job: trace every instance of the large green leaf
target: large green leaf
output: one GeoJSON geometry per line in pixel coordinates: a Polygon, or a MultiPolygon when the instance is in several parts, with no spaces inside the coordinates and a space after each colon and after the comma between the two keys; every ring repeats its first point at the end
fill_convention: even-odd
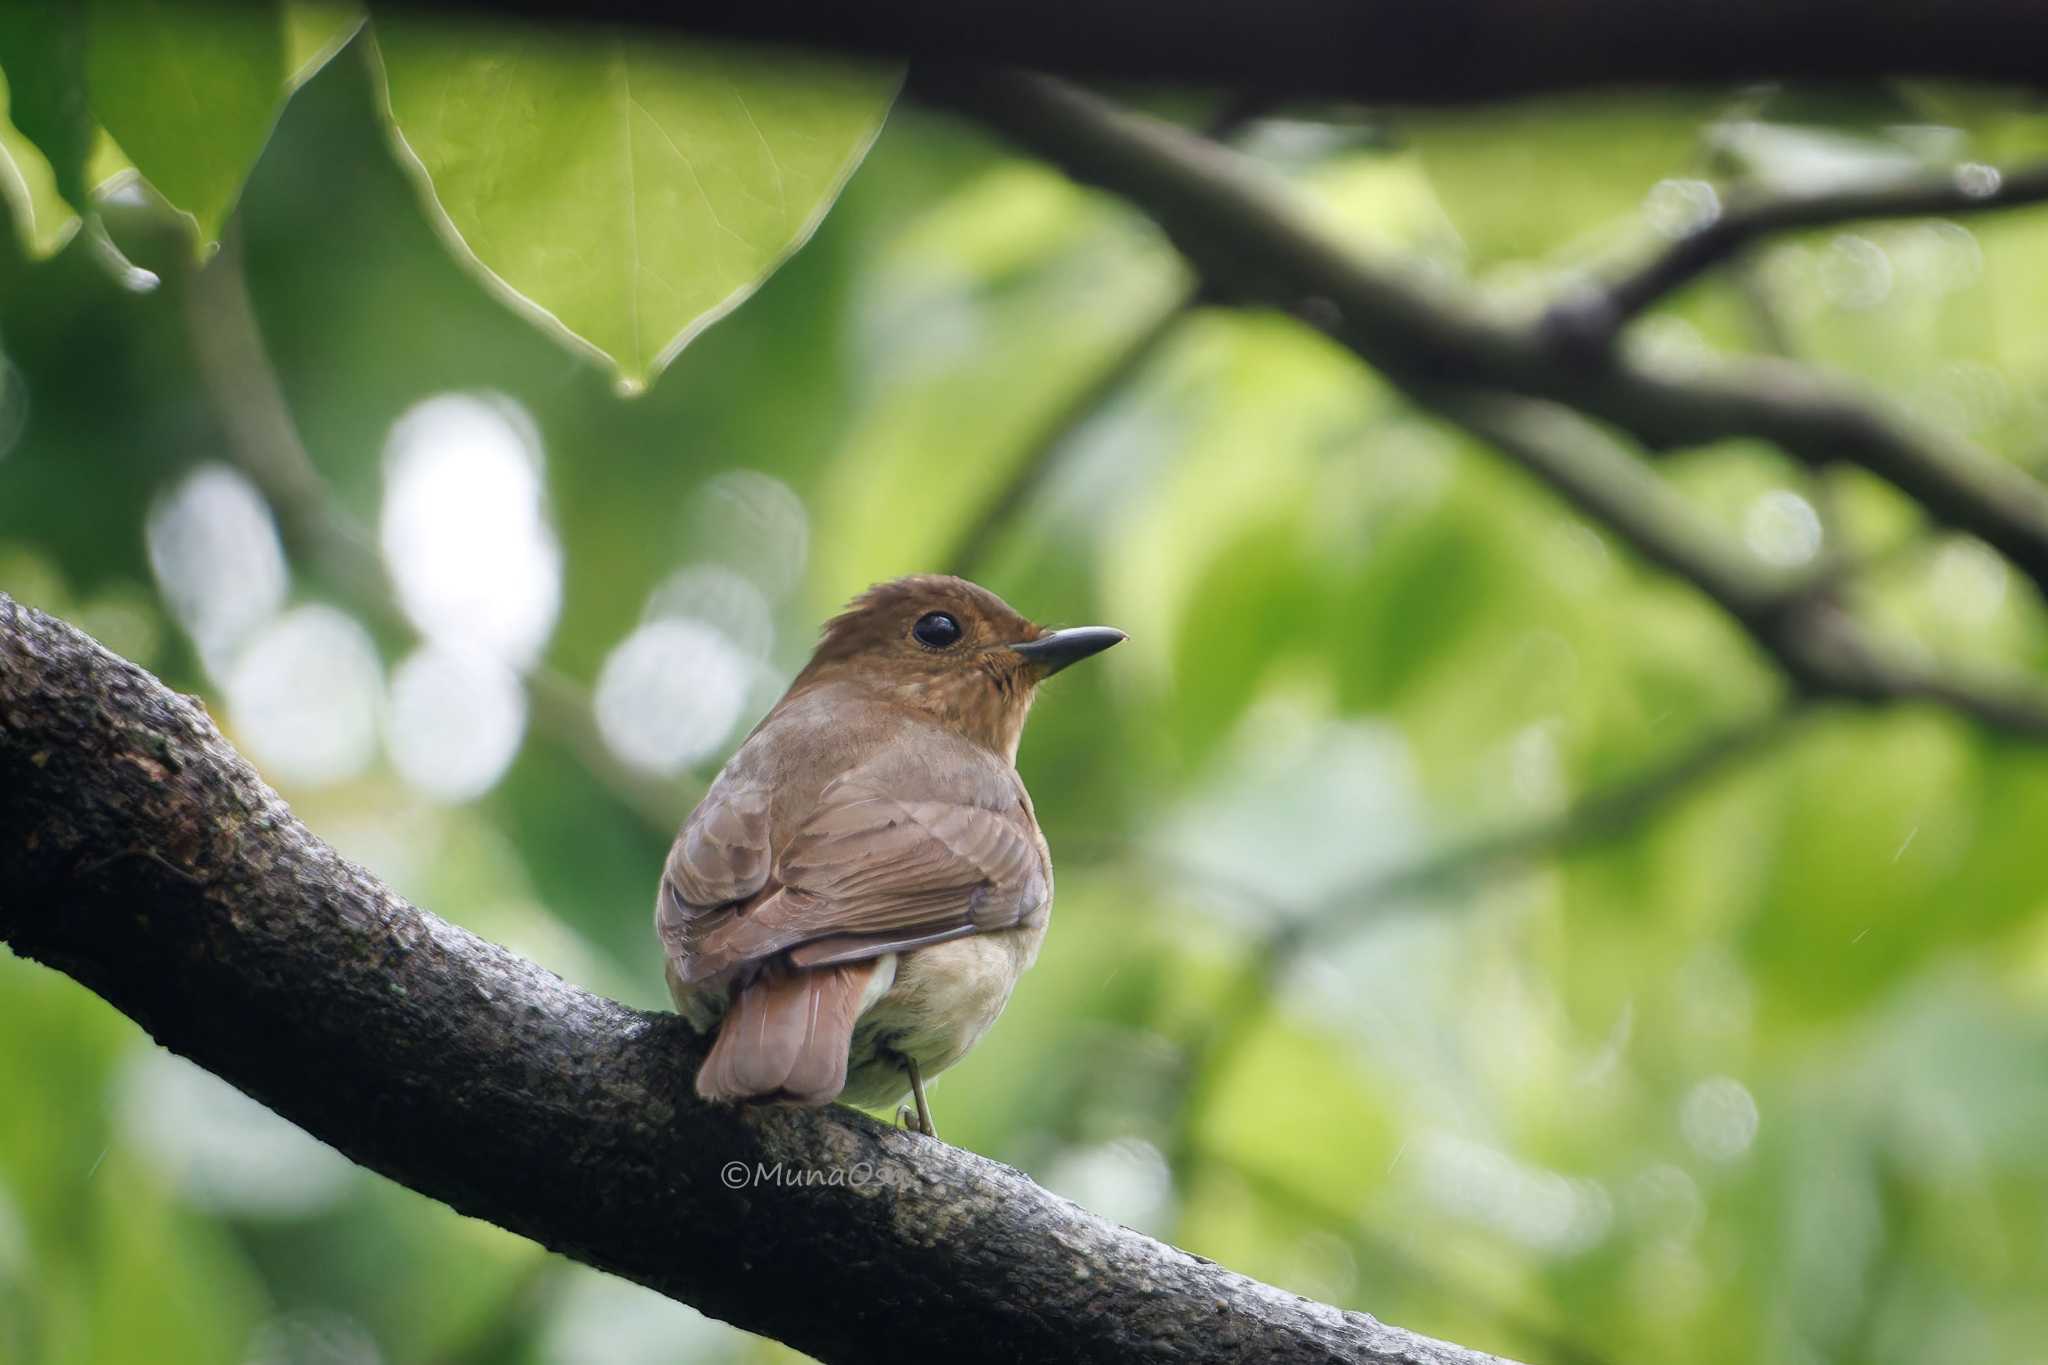
{"type": "Polygon", "coordinates": [[[348,42],[364,23],[361,6],[345,0],[287,0],[284,10],[284,32],[287,57],[288,84],[293,91],[316,75],[348,42]]]}
{"type": "Polygon", "coordinates": [[[159,0],[109,0],[94,7],[87,64],[93,111],[143,175],[171,204],[195,218],[202,242],[213,241],[273,127],[284,94],[287,58],[283,19],[274,4],[229,8],[171,6],[159,0]]]}
{"type": "MultiPolygon", "coordinates": [[[[76,228],[79,219],[59,193],[52,166],[37,147],[6,118],[0,116],[0,197],[30,258],[44,258],[61,248],[76,228]]],[[[9,91],[4,75],[0,73],[0,111],[6,110],[9,91]]]]}
{"type": "Polygon", "coordinates": [[[85,199],[85,167],[94,134],[85,88],[85,29],[76,6],[65,4],[22,4],[0,6],[0,68],[8,74],[10,122],[38,149],[53,169],[57,193],[77,207],[85,199]]]}
{"type": "Polygon", "coordinates": [[[670,46],[614,35],[586,38],[527,28],[477,28],[387,16],[376,23],[392,131],[450,241],[519,309],[612,362],[627,390],[641,388],[697,333],[742,301],[811,234],[878,130],[899,79],[895,70],[797,54],[706,45],[670,46]]]}

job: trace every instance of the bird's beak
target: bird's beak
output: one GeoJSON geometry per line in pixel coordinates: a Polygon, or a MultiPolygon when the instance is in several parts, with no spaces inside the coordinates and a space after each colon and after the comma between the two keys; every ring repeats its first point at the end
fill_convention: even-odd
{"type": "Polygon", "coordinates": [[[1125,640],[1127,634],[1114,628],[1091,626],[1057,630],[1031,641],[1016,644],[1010,647],[1037,668],[1040,677],[1048,677],[1072,664],[1101,652],[1125,640]]]}

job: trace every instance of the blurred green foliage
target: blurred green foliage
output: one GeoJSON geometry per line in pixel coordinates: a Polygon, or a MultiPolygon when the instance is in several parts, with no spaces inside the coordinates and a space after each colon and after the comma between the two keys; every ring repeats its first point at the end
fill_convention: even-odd
{"type": "MultiPolygon", "coordinates": [[[[379,531],[393,567],[501,554],[514,505],[485,485],[429,503],[426,541],[395,539],[408,458],[495,441],[537,461],[540,517],[525,568],[558,551],[559,603],[540,603],[538,657],[618,707],[612,740],[630,757],[645,713],[707,729],[671,781],[683,800],[799,666],[817,621],[873,579],[947,566],[966,527],[1038,460],[1045,476],[974,553],[978,576],[1039,620],[1120,624],[1132,643],[1047,689],[1020,756],[1060,866],[1057,926],[1001,1025],[935,1092],[949,1139],[1013,1162],[1098,1209],[1246,1272],[1434,1334],[1533,1361],[1981,1361],[2025,1358],[2048,1327],[2048,918],[2040,874],[2048,757],[1934,711],[1824,712],[1607,842],[1481,869],[1394,902],[1356,892],[1469,834],[1537,822],[1781,701],[1782,684],[1709,603],[1646,569],[1513,468],[1412,409],[1341,350],[1285,318],[1193,309],[1082,422],[1049,432],[1091,380],[1183,303],[1183,267],[1146,223],[946,119],[900,107],[810,244],[630,402],[603,367],[526,324],[451,256],[382,132],[375,70],[358,40],[294,94],[248,175],[158,186],[211,227],[239,191],[230,242],[299,434],[343,513],[379,531]],[[1274,998],[1200,1085],[1187,1065],[1272,927],[1340,905],[1351,919],[1279,976],[1274,998]],[[731,683],[728,706],[633,689],[627,641],[731,683]]],[[[218,649],[175,566],[229,544],[238,475],[196,502],[192,473],[239,460],[223,397],[194,352],[196,241],[132,191],[99,202],[112,241],[163,282],[137,293],[90,237],[51,228],[71,192],[9,132],[0,143],[36,180],[9,189],[0,276],[0,589],[72,620],[207,703],[314,827],[421,904],[635,1005],[663,1003],[647,909],[666,840],[537,720],[478,794],[449,784],[464,717],[435,709],[411,639],[304,554],[218,649]],[[293,656],[310,639],[368,664],[363,696],[293,656]]],[[[0,1360],[705,1362],[788,1356],[361,1173],[173,1058],[73,982],[5,957],[0,1000],[0,1360]]],[[[1913,86],[1874,91],[1589,96],[1446,115],[1286,109],[1240,135],[1359,247],[1489,285],[1511,307],[1680,227],[1729,175],[1786,185],[2042,149],[2048,123],[2021,97],[1913,86]]],[[[1631,341],[1682,360],[1779,347],[1837,369],[2036,471],[2048,460],[2048,210],[1978,220],[1873,224],[1778,241],[1644,321],[1631,341]]],[[[1790,565],[1832,552],[1879,556],[1856,606],[1931,659],[2048,668],[2048,618],[2020,578],[1865,477],[1803,474],[1766,449],[1734,444],[1674,456],[1671,478],[1756,553],[1790,565]]],[[[296,71],[348,17],[317,12],[262,61],[296,71]]],[[[251,571],[211,582],[223,601],[250,596],[251,571]]],[[[163,155],[114,128],[139,165],[163,155]]]]}

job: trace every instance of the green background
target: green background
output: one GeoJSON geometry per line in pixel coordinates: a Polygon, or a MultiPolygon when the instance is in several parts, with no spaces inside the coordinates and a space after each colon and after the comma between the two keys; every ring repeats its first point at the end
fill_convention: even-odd
{"type": "MultiPolygon", "coordinates": [[[[802,660],[818,621],[872,580],[962,565],[1036,620],[1120,625],[1131,643],[1047,687],[1019,755],[1056,858],[1060,896],[1047,948],[996,1031],[933,1092],[947,1139],[1012,1163],[1105,1214],[1298,1292],[1526,1361],[1979,1361],[2028,1359],[2048,1333],[2048,915],[2041,876],[2048,756],[1934,710],[1820,711],[1604,842],[1467,868],[1398,899],[1370,888],[1464,838],[1532,825],[1778,703],[1783,685],[1710,603],[1653,573],[1490,452],[1421,415],[1334,345],[1284,317],[1199,309],[1165,326],[1188,281],[1147,223],[944,116],[900,106],[812,242],[637,398],[620,398],[611,371],[528,325],[450,256],[378,125],[377,93],[358,43],[292,98],[232,211],[251,298],[298,431],[347,516],[380,524],[394,423],[435,395],[486,393],[543,462],[542,518],[560,545],[560,600],[542,651],[552,671],[594,689],[672,572],[711,565],[742,584],[713,625],[760,648],[737,717],[663,793],[686,803],[802,660]],[[1341,926],[1284,966],[1255,1018],[1233,984],[1278,924],[1333,913],[1341,926]],[[1076,423],[1068,410],[1137,338],[1159,343],[1076,423]],[[1037,470],[1010,516],[971,532],[1024,470],[1037,470]]],[[[371,1177],[174,1058],[69,979],[7,956],[0,976],[0,1358],[27,1361],[726,1361],[790,1355],[371,1177]]],[[[667,836],[535,723],[504,776],[467,801],[409,782],[385,685],[414,642],[303,555],[257,633],[321,605],[366,620],[377,668],[358,706],[377,741],[323,777],[265,764],[266,736],[160,593],[144,530],[196,468],[232,462],[232,441],[193,357],[190,242],[147,207],[111,204],[108,230],[162,285],[127,291],[84,235],[41,263],[0,233],[0,589],[74,621],[207,704],[315,829],[423,905],[632,1004],[663,1003],[648,910],[667,836]]],[[[2039,142],[2039,120],[2018,97],[1894,88],[1578,97],[1457,114],[1284,108],[1239,136],[1361,249],[1476,281],[1509,308],[1534,306],[1581,268],[1651,247],[1722,176],[1795,187],[1920,163],[2016,158],[2039,142]]],[[[1780,348],[1838,371],[2032,469],[2048,463],[2048,211],[1854,226],[1781,240],[1642,322],[1631,341],[1677,359],[1780,348]]],[[[2048,618],[2024,581],[1867,479],[1804,474],[1766,449],[1735,444],[1676,455],[1669,475],[1736,537],[1789,565],[1837,550],[1880,555],[1856,602],[1889,635],[1937,659],[2043,669],[2048,618]]],[[[440,509],[457,543],[490,542],[487,499],[440,509]]]]}

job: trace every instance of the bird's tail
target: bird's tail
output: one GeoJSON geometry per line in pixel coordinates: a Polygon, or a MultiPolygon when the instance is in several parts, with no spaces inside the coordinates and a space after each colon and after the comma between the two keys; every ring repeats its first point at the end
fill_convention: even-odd
{"type": "Polygon", "coordinates": [[[720,1026],[716,1039],[696,1078],[699,1096],[712,1101],[777,1100],[816,1105],[832,1102],[845,1086],[852,1032],[877,962],[871,961],[800,971],[777,963],[737,993],[720,1026]]]}

